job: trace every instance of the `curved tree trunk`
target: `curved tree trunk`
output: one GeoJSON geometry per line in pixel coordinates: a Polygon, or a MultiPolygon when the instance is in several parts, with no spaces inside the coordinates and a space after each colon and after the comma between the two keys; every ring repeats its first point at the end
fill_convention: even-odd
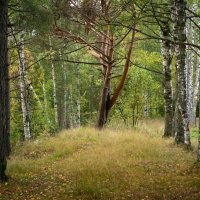
{"type": "Polygon", "coordinates": [[[111,98],[110,84],[112,69],[114,61],[113,58],[114,44],[113,37],[112,35],[107,49],[108,53],[108,64],[105,68],[105,64],[104,67],[105,71],[103,89],[100,105],[98,120],[96,126],[98,129],[102,129],[106,123],[109,111],[116,102],[116,101],[120,94],[124,86],[130,64],[130,62],[133,46],[134,41],[135,37],[135,32],[134,28],[133,28],[131,40],[127,55],[125,64],[123,74],[119,83],[114,92],[112,97],[111,98]]]}
{"type": "Polygon", "coordinates": [[[9,81],[8,62],[8,58],[7,37],[7,33],[8,11],[8,1],[6,0],[2,0],[0,4],[0,57],[0,182],[3,182],[7,180],[7,176],[5,175],[6,165],[7,167],[7,162],[6,160],[10,153],[10,107],[9,86],[9,81]]]}

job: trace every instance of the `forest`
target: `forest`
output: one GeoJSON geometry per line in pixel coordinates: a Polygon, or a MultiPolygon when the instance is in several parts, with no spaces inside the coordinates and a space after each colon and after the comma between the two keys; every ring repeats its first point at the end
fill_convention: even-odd
{"type": "Polygon", "coordinates": [[[51,199],[78,200],[120,200],[124,199],[135,200],[171,200],[175,199],[194,200],[200,199],[200,72],[200,0],[22,0],[0,0],[0,200],[51,199]]]}

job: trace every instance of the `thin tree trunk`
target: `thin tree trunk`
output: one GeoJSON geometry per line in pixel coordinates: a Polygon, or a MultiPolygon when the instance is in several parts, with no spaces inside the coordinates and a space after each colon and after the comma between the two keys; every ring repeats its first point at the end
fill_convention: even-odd
{"type": "Polygon", "coordinates": [[[77,71],[76,75],[77,81],[77,85],[78,91],[77,91],[78,93],[77,96],[78,94],[77,99],[77,115],[78,119],[77,123],[77,127],[80,128],[81,124],[81,109],[80,94],[80,71],[79,66],[78,64],[76,69],[77,71]]]}
{"type": "Polygon", "coordinates": [[[0,57],[0,183],[6,181],[7,179],[5,172],[7,165],[7,160],[6,160],[10,153],[10,108],[9,83],[8,54],[8,50],[7,43],[8,45],[7,34],[8,10],[8,1],[6,0],[2,0],[0,4],[0,57]]]}
{"type": "Polygon", "coordinates": [[[75,127],[76,129],[77,125],[76,115],[74,113],[73,118],[74,122],[73,127],[75,127]]]}
{"type": "Polygon", "coordinates": [[[64,88],[63,103],[64,101],[63,106],[63,115],[62,128],[66,129],[67,127],[67,80],[66,69],[65,62],[63,62],[62,59],[63,59],[61,50],[59,50],[60,58],[61,62],[62,61],[62,65],[60,66],[62,66],[64,81],[64,88]]]}
{"type": "Polygon", "coordinates": [[[72,89],[72,84],[70,87],[69,93],[70,91],[69,97],[70,103],[70,107],[69,111],[70,109],[69,117],[70,125],[70,129],[73,129],[74,128],[73,123],[73,104],[72,89]]]}
{"type": "Polygon", "coordinates": [[[149,111],[148,100],[149,96],[148,98],[148,93],[145,92],[144,96],[145,100],[144,111],[144,117],[147,118],[149,117],[149,111]]]}
{"type": "MultiPolygon", "coordinates": [[[[198,50],[197,66],[196,69],[196,77],[194,85],[193,96],[192,110],[191,115],[191,120],[190,118],[191,124],[195,124],[196,122],[196,113],[197,105],[198,93],[199,87],[200,71],[200,50],[198,50]]],[[[198,24],[200,27],[200,22],[198,24]]]]}
{"type": "Polygon", "coordinates": [[[52,74],[53,88],[53,96],[54,108],[55,122],[57,128],[58,126],[58,110],[57,99],[56,84],[55,69],[52,59],[51,61],[52,74]]]}
{"type": "MultiPolygon", "coordinates": [[[[198,130],[199,133],[198,138],[197,151],[197,162],[200,162],[200,105],[199,108],[199,132],[198,130]]],[[[200,101],[200,86],[199,88],[199,103],[200,101]]],[[[198,81],[200,82],[200,74],[199,72],[199,77],[198,81]]]]}
{"type": "MultiPolygon", "coordinates": [[[[187,109],[189,121],[191,120],[192,109],[193,105],[192,106],[193,100],[192,96],[193,92],[193,78],[194,60],[194,53],[193,49],[190,48],[192,47],[188,47],[186,63],[187,63],[187,109]]],[[[186,29],[188,34],[188,38],[189,42],[190,42],[190,40],[193,45],[195,41],[194,25],[190,23],[191,25],[186,29]],[[192,39],[189,38],[193,37],[192,38],[192,39]]]]}
{"type": "Polygon", "coordinates": [[[29,87],[33,94],[33,95],[37,101],[38,104],[41,110],[43,110],[43,107],[41,102],[40,99],[36,93],[34,88],[32,84],[31,84],[29,80],[28,81],[27,80],[29,87]]]}
{"type": "Polygon", "coordinates": [[[26,65],[25,61],[25,57],[24,40],[24,31],[21,31],[20,35],[18,36],[20,37],[19,40],[19,82],[20,90],[21,104],[23,119],[24,132],[24,136],[25,140],[30,140],[32,136],[31,134],[31,130],[30,123],[31,125],[30,116],[30,112],[28,102],[28,93],[27,89],[28,89],[26,82],[26,69],[25,65],[26,65]]]}
{"type": "Polygon", "coordinates": [[[174,9],[176,17],[174,23],[174,31],[175,51],[176,59],[177,81],[177,90],[176,115],[175,121],[176,126],[175,129],[175,142],[179,144],[180,143],[182,143],[190,147],[191,144],[190,139],[189,122],[187,110],[186,86],[186,71],[185,56],[186,58],[185,52],[186,48],[185,44],[186,38],[185,30],[186,14],[186,4],[185,0],[174,0],[174,9]]]}
{"type": "Polygon", "coordinates": [[[165,109],[165,120],[164,137],[168,137],[173,136],[173,109],[172,102],[173,104],[172,89],[172,82],[171,65],[172,57],[171,52],[170,37],[170,28],[168,23],[166,22],[165,26],[162,29],[162,37],[163,35],[162,46],[163,63],[164,77],[164,84],[163,82],[164,87],[164,91],[165,109]]]}
{"type": "Polygon", "coordinates": [[[45,82],[40,83],[42,84],[43,95],[44,101],[44,108],[45,112],[46,120],[48,127],[49,127],[51,123],[49,117],[48,109],[48,105],[46,91],[45,82]]]}
{"type": "MultiPolygon", "coordinates": [[[[43,109],[45,114],[46,120],[46,122],[48,126],[49,129],[51,122],[49,117],[48,106],[47,96],[46,92],[45,79],[41,82],[39,83],[42,85],[43,97],[43,101],[44,109],[43,109]]],[[[44,68],[42,66],[40,62],[38,62],[39,65],[41,69],[43,74],[45,74],[44,68]]],[[[38,59],[39,61],[39,58],[38,59]]]]}
{"type": "MultiPolygon", "coordinates": [[[[191,60],[191,50],[189,45],[187,45],[186,48],[186,63],[185,61],[186,67],[186,85],[187,101],[187,110],[189,114],[189,95],[188,97],[189,92],[190,76],[190,68],[191,62],[190,64],[191,60]]],[[[191,34],[190,27],[191,23],[189,22],[187,22],[186,25],[186,36],[189,42],[190,42],[191,34]]]]}
{"type": "Polygon", "coordinates": [[[65,87],[64,91],[64,95],[63,99],[64,97],[64,101],[63,116],[63,128],[66,129],[67,127],[67,89],[65,84],[64,88],[65,87]]]}
{"type": "MultiPolygon", "coordinates": [[[[194,87],[193,96],[193,103],[192,107],[191,120],[191,124],[195,124],[196,122],[196,115],[197,103],[198,93],[199,87],[200,71],[200,56],[198,56],[198,59],[196,71],[196,78],[194,87]]],[[[200,55],[200,50],[198,50],[198,55],[200,55]]]]}
{"type": "MultiPolygon", "coordinates": [[[[50,56],[51,66],[52,73],[53,89],[53,95],[54,109],[55,123],[57,129],[58,127],[58,109],[57,100],[56,85],[56,80],[55,69],[54,64],[52,59],[52,55],[50,56]]],[[[52,54],[52,45],[51,38],[49,35],[49,39],[50,51],[52,54]]]]}

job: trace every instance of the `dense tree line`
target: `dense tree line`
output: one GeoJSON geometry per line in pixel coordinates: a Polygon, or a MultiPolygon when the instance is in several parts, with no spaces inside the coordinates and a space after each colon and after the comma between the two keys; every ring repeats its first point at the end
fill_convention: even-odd
{"type": "MultiPolygon", "coordinates": [[[[72,0],[64,1],[11,1],[1,0],[0,5],[0,27],[0,82],[0,110],[1,114],[0,127],[0,180],[5,181],[6,160],[10,152],[10,138],[13,145],[19,141],[35,139],[38,135],[46,134],[53,135],[59,130],[69,128],[76,128],[86,125],[94,125],[101,130],[109,123],[123,123],[127,126],[136,126],[139,120],[146,118],[165,117],[165,126],[163,136],[168,137],[175,137],[175,142],[191,147],[189,124],[194,124],[196,120],[198,97],[200,68],[199,7],[199,2],[180,0],[167,1],[150,0],[140,1],[134,0],[124,1],[90,0],[76,1],[72,0]],[[9,125],[11,118],[11,132],[9,125]],[[10,66],[8,69],[8,58],[10,66]]],[[[198,149],[198,160],[200,160],[200,153],[198,149]]]]}

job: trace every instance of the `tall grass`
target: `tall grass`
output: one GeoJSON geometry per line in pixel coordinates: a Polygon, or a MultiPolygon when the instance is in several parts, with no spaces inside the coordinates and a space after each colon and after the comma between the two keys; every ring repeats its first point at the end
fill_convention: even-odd
{"type": "Polygon", "coordinates": [[[8,172],[11,178],[8,184],[0,186],[0,199],[61,199],[65,200],[72,199],[103,199],[107,200],[112,199],[137,199],[170,199],[200,199],[200,182],[199,169],[194,167],[195,155],[193,151],[189,152],[174,145],[172,139],[163,139],[162,134],[163,126],[160,120],[154,121],[146,121],[142,123],[135,129],[117,129],[109,128],[102,132],[96,130],[91,128],[83,128],[66,131],[63,131],[55,137],[51,138],[43,138],[30,143],[25,143],[22,147],[18,147],[14,152],[8,164],[8,172]]]}

